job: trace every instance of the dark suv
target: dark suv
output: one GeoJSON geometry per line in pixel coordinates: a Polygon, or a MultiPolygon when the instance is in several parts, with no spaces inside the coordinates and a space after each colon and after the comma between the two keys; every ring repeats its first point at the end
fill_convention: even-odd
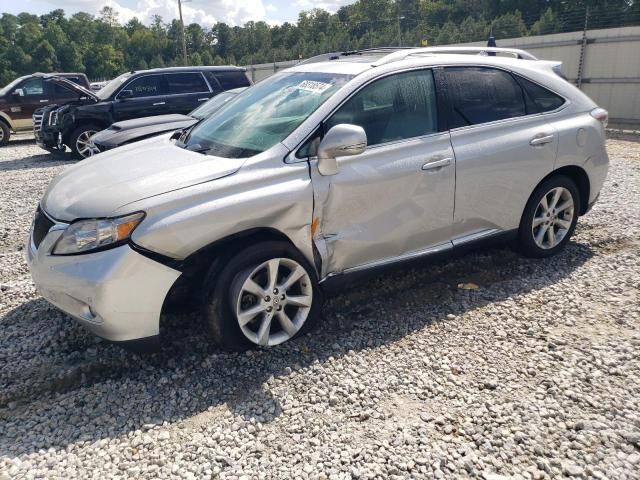
{"type": "Polygon", "coordinates": [[[37,143],[45,149],[63,151],[68,146],[78,158],[85,158],[91,154],[90,137],[98,131],[108,128],[113,122],[148,116],[175,113],[185,114],[222,91],[251,85],[244,68],[223,66],[225,67],[179,67],[130,72],[121,75],[97,92],[92,92],[64,79],[57,77],[48,78],[49,82],[57,84],[80,93],[80,99],[61,105],[49,106],[37,111],[34,115],[34,131],[37,143]],[[35,121],[41,121],[41,125],[36,125],[35,121]]]}
{"type": "Polygon", "coordinates": [[[47,83],[43,80],[50,75],[54,75],[63,78],[87,88],[89,84],[87,77],[82,73],[59,73],[46,75],[39,73],[20,77],[0,89],[0,145],[4,145],[8,142],[12,132],[28,131],[32,129],[32,117],[36,109],[41,108],[46,105],[64,103],[78,99],[79,94],[61,86],[47,83]]]}

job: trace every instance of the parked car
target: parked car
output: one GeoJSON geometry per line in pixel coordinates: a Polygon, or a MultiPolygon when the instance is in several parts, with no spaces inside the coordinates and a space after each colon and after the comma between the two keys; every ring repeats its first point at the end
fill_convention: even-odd
{"type": "MultiPolygon", "coordinates": [[[[79,93],[71,91],[66,88],[44,82],[45,75],[41,73],[23,76],[14,80],[0,90],[0,146],[7,144],[10,138],[11,132],[30,131],[33,127],[32,118],[35,111],[46,105],[62,103],[78,99],[79,93]]],[[[82,73],[57,73],[51,74],[85,87],[90,86],[87,77],[82,73]]]]}
{"type": "Polygon", "coordinates": [[[243,67],[178,67],[129,72],[119,76],[97,92],[93,92],[58,77],[49,77],[48,81],[68,88],[82,94],[82,99],[60,105],[50,106],[38,111],[34,114],[34,129],[37,143],[42,147],[49,150],[65,150],[68,146],[76,157],[85,158],[91,154],[89,138],[95,133],[108,127],[115,122],[154,115],[173,114],[187,114],[200,104],[221,92],[229,89],[249,86],[250,82],[243,67]]]}
{"type": "Polygon", "coordinates": [[[239,93],[247,88],[243,87],[220,93],[191,112],[187,115],[175,114],[153,116],[119,122],[115,123],[108,128],[97,133],[91,137],[91,149],[92,153],[98,153],[127,144],[164,133],[191,127],[199,121],[211,115],[220,108],[225,105],[239,93]]]}
{"type": "Polygon", "coordinates": [[[107,81],[100,81],[98,82],[91,82],[90,85],[90,90],[93,91],[98,91],[106,86],[109,82],[107,81]]]}
{"type": "Polygon", "coordinates": [[[304,64],[282,71],[244,91],[229,105],[182,134],[167,134],[109,151],[65,170],[52,182],[38,206],[27,250],[32,276],[41,295],[97,334],[113,341],[151,341],[159,335],[161,311],[182,298],[201,306],[205,326],[216,343],[231,349],[278,345],[306,331],[317,320],[324,292],[337,289],[352,275],[375,272],[381,268],[455,251],[482,242],[516,239],[524,255],[544,258],[561,252],[569,240],[579,219],[596,203],[609,167],[604,138],[607,112],[554,72],[555,65],[517,50],[493,49],[497,56],[453,54],[430,48],[342,55],[336,60],[304,64]]]}

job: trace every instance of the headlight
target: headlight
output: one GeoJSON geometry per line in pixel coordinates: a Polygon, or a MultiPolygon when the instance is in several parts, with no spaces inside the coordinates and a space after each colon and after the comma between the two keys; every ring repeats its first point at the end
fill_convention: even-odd
{"type": "Polygon", "coordinates": [[[49,120],[48,124],[51,126],[53,126],[57,124],[58,119],[58,115],[57,111],[54,110],[49,113],[49,120]]]}
{"type": "Polygon", "coordinates": [[[83,253],[92,251],[98,249],[110,248],[121,244],[130,238],[133,231],[136,227],[143,219],[145,214],[141,212],[115,218],[79,220],[69,225],[55,245],[53,251],[53,255],[66,255],[83,253]]]}

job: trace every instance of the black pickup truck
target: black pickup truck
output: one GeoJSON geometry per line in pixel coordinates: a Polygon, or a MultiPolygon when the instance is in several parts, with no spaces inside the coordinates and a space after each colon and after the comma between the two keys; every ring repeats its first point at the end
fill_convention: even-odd
{"type": "Polygon", "coordinates": [[[54,76],[47,76],[46,80],[78,92],[78,100],[59,105],[49,106],[34,112],[34,120],[39,122],[39,126],[33,125],[37,143],[42,147],[51,151],[64,151],[68,146],[77,158],[85,158],[92,154],[90,138],[97,132],[107,128],[115,122],[154,115],[174,114],[186,114],[202,103],[221,92],[232,88],[245,87],[251,84],[243,68],[223,66],[225,67],[178,67],[129,72],[121,75],[110,82],[98,92],[93,92],[65,79],[54,76]]]}

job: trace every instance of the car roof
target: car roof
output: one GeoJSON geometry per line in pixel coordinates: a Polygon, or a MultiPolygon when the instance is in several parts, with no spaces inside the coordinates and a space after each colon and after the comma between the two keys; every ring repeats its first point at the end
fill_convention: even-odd
{"type": "Polygon", "coordinates": [[[134,74],[161,73],[197,72],[208,71],[216,72],[231,71],[237,71],[244,72],[247,70],[243,67],[231,66],[194,66],[190,67],[171,67],[159,68],[143,70],[136,70],[128,72],[134,74]]]}
{"type": "Polygon", "coordinates": [[[421,53],[417,52],[391,61],[385,61],[386,54],[374,54],[368,52],[362,55],[344,56],[330,60],[322,60],[314,62],[304,62],[287,70],[291,71],[304,72],[341,73],[355,75],[362,73],[378,66],[387,66],[391,69],[401,69],[409,65],[435,66],[440,65],[481,65],[510,67],[517,68],[527,64],[536,64],[535,60],[518,59],[513,57],[455,53],[421,53]]]}

